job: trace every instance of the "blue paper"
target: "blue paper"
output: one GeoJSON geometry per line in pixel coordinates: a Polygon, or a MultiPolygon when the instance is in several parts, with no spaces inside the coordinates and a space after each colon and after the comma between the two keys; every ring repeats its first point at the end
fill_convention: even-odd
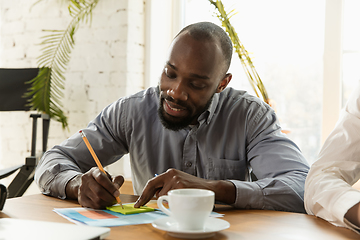
{"type": "Polygon", "coordinates": [[[149,212],[127,215],[107,210],[97,210],[85,208],[55,208],[54,211],[64,217],[73,222],[78,223],[85,224],[91,226],[104,227],[123,226],[127,225],[146,224],[150,223],[159,218],[167,216],[160,211],[149,212]]]}

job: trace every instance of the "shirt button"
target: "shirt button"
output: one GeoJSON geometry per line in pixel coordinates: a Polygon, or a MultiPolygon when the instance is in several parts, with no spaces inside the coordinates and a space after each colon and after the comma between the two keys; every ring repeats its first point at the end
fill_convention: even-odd
{"type": "Polygon", "coordinates": [[[192,162],[186,162],[186,167],[191,167],[192,166],[192,162]]]}

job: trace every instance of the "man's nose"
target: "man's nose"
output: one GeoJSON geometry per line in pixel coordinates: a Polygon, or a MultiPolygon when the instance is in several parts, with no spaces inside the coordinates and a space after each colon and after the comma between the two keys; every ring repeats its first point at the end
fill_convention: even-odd
{"type": "Polygon", "coordinates": [[[175,81],[167,91],[167,94],[175,100],[184,101],[185,101],[188,99],[188,95],[186,91],[185,90],[184,84],[180,81],[175,81]]]}

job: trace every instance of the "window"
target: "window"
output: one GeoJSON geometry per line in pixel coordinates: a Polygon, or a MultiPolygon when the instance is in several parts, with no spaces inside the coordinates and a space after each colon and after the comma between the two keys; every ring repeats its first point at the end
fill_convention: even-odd
{"type": "MultiPolygon", "coordinates": [[[[266,0],[246,1],[222,0],[226,10],[236,9],[238,13],[232,18],[231,22],[238,34],[240,40],[248,51],[259,74],[268,92],[270,98],[275,101],[277,115],[279,116],[282,127],[291,131],[288,135],[300,148],[310,163],[315,160],[320,148],[321,140],[322,75],[324,39],[325,1],[307,0],[299,1],[277,0],[270,1],[266,0]]],[[[210,21],[220,25],[220,21],[215,16],[214,8],[208,1],[186,0],[184,10],[184,26],[199,21],[210,21]]],[[[233,73],[233,79],[229,85],[234,88],[246,90],[254,95],[243,70],[238,57],[235,53],[229,72],[233,73]]]]}
{"type": "Polygon", "coordinates": [[[358,12],[360,8],[360,1],[356,0],[345,0],[344,3],[343,20],[344,18],[343,29],[342,60],[342,106],[344,106],[348,98],[351,93],[353,88],[357,85],[360,79],[360,29],[359,31],[360,23],[360,16],[358,12]]]}

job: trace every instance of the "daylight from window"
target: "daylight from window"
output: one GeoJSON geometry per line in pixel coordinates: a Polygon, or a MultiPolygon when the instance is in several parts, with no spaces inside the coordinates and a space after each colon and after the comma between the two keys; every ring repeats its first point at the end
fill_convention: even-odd
{"type": "MultiPolygon", "coordinates": [[[[250,54],[255,67],[267,90],[270,98],[276,103],[275,108],[282,127],[290,131],[288,135],[299,147],[309,162],[313,164],[320,149],[321,141],[322,79],[323,64],[325,0],[318,1],[308,0],[300,1],[274,0],[236,1],[222,0],[227,12],[234,8],[237,13],[231,20],[240,40],[250,54]]],[[[185,0],[184,25],[200,21],[210,21],[220,25],[220,21],[215,16],[214,7],[205,1],[185,0]]],[[[230,86],[237,89],[247,90],[254,95],[238,57],[235,53],[229,71],[234,75],[230,86]]]]}
{"type": "Polygon", "coordinates": [[[356,0],[345,0],[344,3],[343,43],[343,47],[342,82],[342,105],[344,106],[351,92],[358,83],[360,79],[360,17],[359,13],[360,5],[360,1],[356,0]]]}

